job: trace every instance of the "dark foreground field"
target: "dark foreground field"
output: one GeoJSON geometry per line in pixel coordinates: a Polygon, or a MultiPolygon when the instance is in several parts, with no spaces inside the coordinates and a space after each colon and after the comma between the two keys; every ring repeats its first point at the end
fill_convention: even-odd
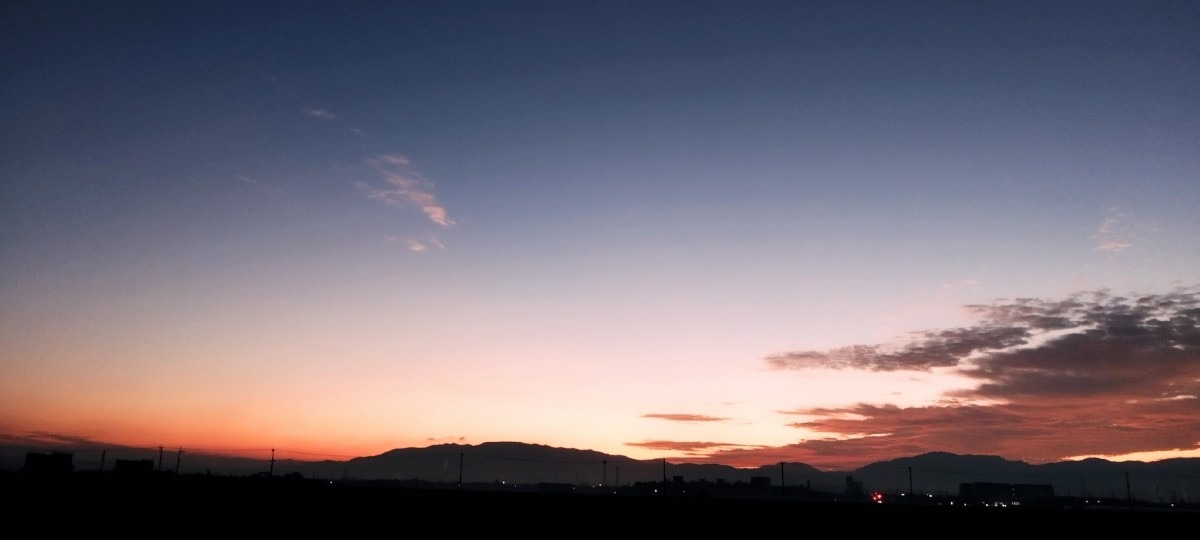
{"type": "Polygon", "coordinates": [[[947,534],[990,537],[999,533],[1097,535],[1131,534],[1135,537],[1193,532],[1200,523],[1200,513],[1159,508],[1010,508],[930,506],[673,496],[570,494],[442,489],[410,489],[385,486],[273,478],[194,477],[129,479],[106,477],[27,478],[16,475],[3,478],[4,529],[14,538],[55,538],[118,533],[127,537],[266,534],[335,535],[339,537],[509,535],[566,537],[723,534],[804,536],[810,534],[947,534]]]}

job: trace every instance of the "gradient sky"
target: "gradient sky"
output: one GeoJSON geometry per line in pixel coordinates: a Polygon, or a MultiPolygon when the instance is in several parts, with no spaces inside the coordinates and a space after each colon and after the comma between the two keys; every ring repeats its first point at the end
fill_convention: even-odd
{"type": "Polygon", "coordinates": [[[275,448],[281,458],[371,456],[399,446],[516,441],[652,458],[752,466],[790,460],[836,469],[932,451],[995,455],[1038,463],[1083,456],[1152,459],[1200,452],[1200,2],[890,2],[616,1],[130,2],[7,1],[0,13],[0,431],[10,440],[71,440],[237,452],[275,448]]]}

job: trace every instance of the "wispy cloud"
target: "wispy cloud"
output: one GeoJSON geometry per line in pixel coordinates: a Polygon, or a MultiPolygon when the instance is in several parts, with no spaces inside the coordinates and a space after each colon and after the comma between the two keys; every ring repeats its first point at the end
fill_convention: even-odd
{"type": "Polygon", "coordinates": [[[629,446],[653,450],[694,453],[712,451],[721,449],[738,448],[743,448],[746,446],[731,443],[709,442],[658,441],[646,441],[642,442],[638,442],[624,443],[629,446]]]}
{"type": "Polygon", "coordinates": [[[427,442],[436,443],[450,442],[459,443],[465,442],[467,438],[463,436],[447,436],[443,437],[428,437],[425,439],[427,442]]]}
{"type": "Polygon", "coordinates": [[[1016,327],[989,327],[972,329],[953,329],[918,333],[913,341],[900,345],[857,345],[826,351],[796,351],[770,355],[766,360],[771,367],[782,369],[802,369],[815,367],[839,369],[861,369],[873,371],[893,371],[902,370],[927,371],[933,368],[956,366],[963,359],[978,352],[1003,349],[1027,343],[1033,335],[1028,328],[1016,327]]]}
{"type": "Polygon", "coordinates": [[[1099,251],[1114,252],[1122,251],[1133,246],[1137,236],[1130,216],[1122,211],[1119,207],[1111,207],[1108,211],[1108,215],[1100,224],[1092,237],[1095,241],[1094,249],[1099,251]]]}
{"type": "Polygon", "coordinates": [[[269,184],[247,175],[238,174],[234,177],[241,182],[274,198],[281,201],[285,201],[289,198],[289,194],[284,190],[274,185],[269,184]]]}
{"type": "Polygon", "coordinates": [[[1034,462],[1048,462],[1081,455],[1116,455],[1193,447],[1200,437],[1200,353],[1200,291],[1183,289],[1161,294],[1116,296],[1107,291],[1080,293],[1061,300],[1019,299],[966,307],[980,319],[976,326],[919,333],[915,341],[900,347],[867,345],[822,352],[785,353],[768,357],[767,364],[779,369],[853,369],[868,372],[943,367],[978,381],[975,387],[948,392],[940,403],[918,407],[860,404],[834,408],[808,408],[780,412],[786,418],[804,418],[787,424],[811,437],[786,447],[718,449],[697,460],[747,464],[780,461],[799,461],[822,467],[854,467],[874,461],[934,451],[997,455],[1034,462]]]}
{"type": "MultiPolygon", "coordinates": [[[[114,445],[83,437],[65,434],[41,431],[36,431],[23,434],[7,433],[0,433],[0,442],[6,446],[51,447],[84,449],[93,448],[112,448],[114,445]]],[[[120,444],[115,447],[126,448],[120,444]]]]}
{"type": "Polygon", "coordinates": [[[383,237],[386,242],[396,244],[403,244],[409,251],[418,252],[423,252],[433,248],[441,249],[445,247],[443,243],[435,237],[429,236],[418,238],[402,238],[384,233],[383,237]]]}
{"type": "Polygon", "coordinates": [[[303,109],[304,113],[311,117],[324,120],[330,120],[337,119],[337,115],[332,112],[327,110],[309,106],[303,109]]]}
{"type": "Polygon", "coordinates": [[[718,422],[727,421],[729,418],[716,417],[704,415],[692,414],[644,414],[642,418],[652,418],[659,419],[682,422],[718,422]]]}
{"type": "Polygon", "coordinates": [[[434,184],[413,168],[407,157],[397,154],[382,154],[368,160],[369,164],[381,175],[383,184],[366,182],[357,182],[358,187],[370,198],[391,206],[402,207],[417,207],[433,222],[443,226],[451,226],[454,222],[448,218],[447,211],[438,201],[434,193],[434,184]]]}

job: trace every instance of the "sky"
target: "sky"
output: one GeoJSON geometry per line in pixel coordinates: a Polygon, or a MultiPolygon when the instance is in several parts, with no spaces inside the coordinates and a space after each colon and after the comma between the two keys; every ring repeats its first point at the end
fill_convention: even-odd
{"type": "Polygon", "coordinates": [[[1198,2],[1054,1],[716,1],[92,2],[15,0],[0,5],[0,432],[5,442],[85,442],[310,459],[338,459],[435,444],[514,441],[653,459],[755,466],[785,461],[838,470],[933,451],[993,455],[1037,464],[1096,455],[1116,460],[1200,456],[1200,14],[1198,2]]]}

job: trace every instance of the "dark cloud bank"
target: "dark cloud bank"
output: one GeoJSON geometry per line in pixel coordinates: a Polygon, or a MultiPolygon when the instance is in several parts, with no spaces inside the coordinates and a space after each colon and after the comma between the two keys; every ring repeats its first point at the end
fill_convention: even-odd
{"type": "Polygon", "coordinates": [[[816,466],[843,467],[934,451],[995,455],[1042,464],[1080,455],[1118,455],[1136,452],[1194,449],[1200,441],[1200,292],[1183,289],[1164,294],[1115,296],[1103,291],[1078,294],[1064,300],[1019,299],[967,307],[980,321],[972,327],[921,332],[901,346],[863,345],[828,351],[792,351],[767,357],[769,365],[780,370],[851,369],[870,371],[927,371],[937,368],[948,369],[979,381],[977,387],[949,394],[939,405],[913,408],[860,404],[849,407],[784,411],[793,418],[805,418],[790,425],[838,435],[779,448],[722,449],[697,460],[739,464],[759,464],[772,461],[800,461],[816,466]]]}

